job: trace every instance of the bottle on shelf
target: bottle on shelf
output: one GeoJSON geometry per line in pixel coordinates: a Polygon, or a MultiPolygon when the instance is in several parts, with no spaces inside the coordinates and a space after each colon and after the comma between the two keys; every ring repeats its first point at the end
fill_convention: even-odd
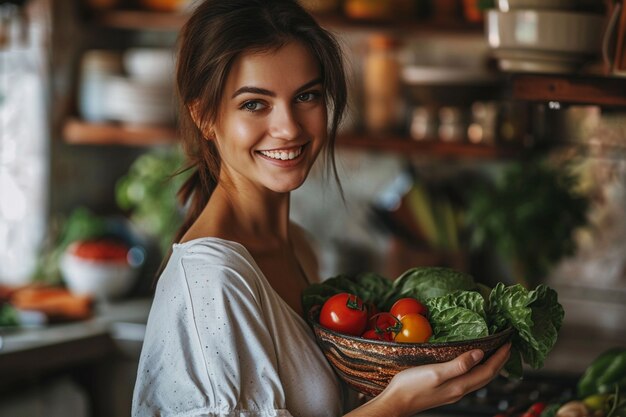
{"type": "Polygon", "coordinates": [[[398,59],[398,41],[389,35],[379,34],[372,34],[368,40],[368,50],[365,57],[363,70],[364,88],[364,123],[367,130],[372,133],[379,134],[390,133],[397,131],[403,117],[402,100],[400,90],[400,65],[398,59]]]}

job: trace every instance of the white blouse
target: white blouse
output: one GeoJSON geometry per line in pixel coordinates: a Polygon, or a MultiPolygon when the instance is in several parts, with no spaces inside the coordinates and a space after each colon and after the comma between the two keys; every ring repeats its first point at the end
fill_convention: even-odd
{"type": "Polygon", "coordinates": [[[350,407],[348,396],[316,344],[313,333],[306,323],[272,288],[249,253],[241,244],[217,238],[202,238],[173,246],[173,253],[158,283],[147,326],[133,398],[132,416],[283,416],[306,417],[339,416],[350,407]]]}

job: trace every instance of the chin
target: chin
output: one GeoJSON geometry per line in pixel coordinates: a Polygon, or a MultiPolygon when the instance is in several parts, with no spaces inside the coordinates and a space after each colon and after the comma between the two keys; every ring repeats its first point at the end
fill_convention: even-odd
{"type": "Polygon", "coordinates": [[[304,182],[305,178],[303,179],[298,181],[288,182],[289,183],[275,184],[277,183],[270,185],[268,183],[268,188],[274,192],[279,193],[288,193],[295,190],[300,187],[301,187],[304,182]]]}

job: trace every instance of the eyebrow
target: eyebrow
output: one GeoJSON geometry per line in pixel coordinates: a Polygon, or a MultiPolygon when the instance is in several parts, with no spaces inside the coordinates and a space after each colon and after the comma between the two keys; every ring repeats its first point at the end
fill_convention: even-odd
{"type": "MultiPolygon", "coordinates": [[[[246,93],[249,93],[263,95],[271,97],[276,97],[276,93],[272,91],[262,88],[250,86],[243,86],[236,90],[231,97],[231,100],[239,95],[246,93]]],[[[321,76],[306,83],[297,89],[296,93],[300,92],[313,86],[322,83],[321,76]]]]}

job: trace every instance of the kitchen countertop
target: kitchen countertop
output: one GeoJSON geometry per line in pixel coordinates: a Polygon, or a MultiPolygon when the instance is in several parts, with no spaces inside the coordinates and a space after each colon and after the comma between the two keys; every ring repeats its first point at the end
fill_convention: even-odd
{"type": "MultiPolygon", "coordinates": [[[[108,304],[100,304],[95,317],[85,321],[53,325],[42,327],[0,331],[0,373],[3,377],[0,386],[10,383],[12,377],[34,374],[96,360],[116,352],[138,355],[142,341],[150,306],[150,299],[135,299],[108,304]]],[[[541,372],[551,373],[580,374],[596,356],[606,349],[616,346],[626,346],[626,327],[623,319],[626,315],[626,305],[576,298],[560,298],[566,312],[564,323],[553,351],[549,355],[541,372]]]]}
{"type": "Polygon", "coordinates": [[[36,376],[47,372],[67,368],[102,359],[117,352],[128,350],[126,341],[136,341],[133,353],[137,353],[137,348],[141,343],[150,306],[150,299],[136,299],[98,305],[95,316],[91,319],[78,322],[55,324],[40,327],[13,329],[5,329],[0,332],[0,389],[10,385],[14,381],[36,376]]]}

